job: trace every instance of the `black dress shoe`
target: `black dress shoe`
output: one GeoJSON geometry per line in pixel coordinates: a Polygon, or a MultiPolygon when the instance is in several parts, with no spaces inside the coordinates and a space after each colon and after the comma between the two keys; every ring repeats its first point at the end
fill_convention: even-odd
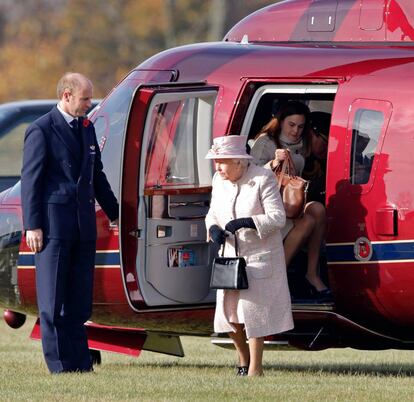
{"type": "Polygon", "coordinates": [[[318,303],[328,303],[333,302],[333,297],[331,292],[329,288],[324,289],[320,291],[318,291],[314,285],[313,285],[305,278],[309,291],[311,298],[317,302],[318,303]]]}
{"type": "Polygon", "coordinates": [[[324,289],[324,290],[316,292],[315,297],[318,303],[329,303],[333,302],[333,297],[331,291],[328,289],[324,289]]]}
{"type": "Polygon", "coordinates": [[[237,376],[247,376],[248,374],[248,366],[239,366],[241,367],[237,367],[236,377],[237,376]]]}

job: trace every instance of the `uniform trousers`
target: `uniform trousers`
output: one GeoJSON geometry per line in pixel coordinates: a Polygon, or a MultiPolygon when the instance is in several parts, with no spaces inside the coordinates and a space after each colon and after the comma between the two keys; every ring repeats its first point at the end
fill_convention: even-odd
{"type": "Polygon", "coordinates": [[[93,283],[94,264],[96,247],[96,241],[82,241],[78,239],[73,240],[51,239],[44,239],[44,247],[41,252],[35,254],[37,299],[39,312],[43,351],[46,362],[50,372],[55,373],[70,371],[91,371],[92,365],[84,323],[90,318],[92,311],[93,283]]]}

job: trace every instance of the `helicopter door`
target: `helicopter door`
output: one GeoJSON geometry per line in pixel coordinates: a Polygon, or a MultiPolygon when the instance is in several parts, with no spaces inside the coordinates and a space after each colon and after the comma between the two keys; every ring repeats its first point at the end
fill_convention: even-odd
{"type": "MultiPolygon", "coordinates": [[[[328,248],[331,261],[345,257],[337,250],[348,247],[347,259],[355,260],[359,256],[350,249],[359,245],[353,243],[359,238],[369,238],[375,241],[378,234],[390,236],[395,236],[394,219],[394,210],[382,209],[385,201],[383,177],[387,170],[387,155],[382,152],[382,148],[389,121],[392,113],[392,104],[386,100],[366,99],[353,99],[348,108],[348,123],[345,132],[335,132],[335,152],[328,152],[328,163],[330,167],[328,173],[327,196],[329,228],[328,237],[328,243],[335,243],[328,248]],[[348,222],[344,226],[344,218],[348,222]]],[[[340,112],[334,110],[333,116],[334,120],[340,112]]]]}
{"type": "Polygon", "coordinates": [[[195,87],[143,88],[138,91],[133,103],[124,151],[124,170],[127,163],[129,169],[123,173],[122,189],[123,201],[122,224],[124,228],[121,241],[125,280],[132,306],[136,309],[147,309],[154,306],[163,306],[167,307],[209,303],[214,301],[214,293],[209,291],[209,283],[212,255],[206,237],[204,219],[209,207],[213,166],[204,158],[211,144],[213,113],[217,90],[213,87],[195,87]],[[142,106],[144,102],[147,106],[144,113],[142,106]],[[137,159],[133,161],[134,151],[137,159]]]}
{"type": "MultiPolygon", "coordinates": [[[[355,316],[361,295],[366,293],[368,299],[372,297],[373,306],[380,302],[376,299],[379,290],[378,261],[382,255],[381,245],[397,237],[397,210],[393,204],[389,204],[387,200],[385,179],[388,171],[388,154],[383,147],[393,108],[389,101],[380,99],[355,98],[355,91],[343,91],[343,103],[334,106],[332,122],[348,122],[343,126],[337,123],[338,130],[333,130],[328,155],[327,195],[327,216],[328,222],[327,245],[327,256],[330,278],[330,283],[335,295],[336,305],[346,312],[355,316]]],[[[370,88],[380,87],[377,83],[376,87],[370,82],[370,88]]],[[[371,89],[373,96],[375,90],[371,89]]]]}

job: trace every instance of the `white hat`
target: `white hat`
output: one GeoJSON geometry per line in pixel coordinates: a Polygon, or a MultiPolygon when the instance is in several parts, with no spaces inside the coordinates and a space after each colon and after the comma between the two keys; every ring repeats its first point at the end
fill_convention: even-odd
{"type": "Polygon", "coordinates": [[[208,159],[254,159],[250,155],[246,153],[246,137],[237,135],[228,135],[224,136],[218,137],[213,140],[213,144],[211,148],[208,152],[205,158],[208,159]]]}

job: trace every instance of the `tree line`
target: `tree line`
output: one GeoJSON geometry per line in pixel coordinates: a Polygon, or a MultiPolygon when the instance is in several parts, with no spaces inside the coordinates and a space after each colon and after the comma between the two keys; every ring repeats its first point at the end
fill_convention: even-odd
{"type": "Polygon", "coordinates": [[[66,71],[79,71],[90,77],[94,83],[96,97],[103,97],[129,71],[147,58],[167,48],[190,43],[221,40],[227,31],[238,21],[253,11],[278,1],[276,0],[155,0],[148,1],[137,0],[1,0],[0,6],[0,102],[22,99],[49,98],[55,97],[55,84],[60,76],[66,71]]]}

